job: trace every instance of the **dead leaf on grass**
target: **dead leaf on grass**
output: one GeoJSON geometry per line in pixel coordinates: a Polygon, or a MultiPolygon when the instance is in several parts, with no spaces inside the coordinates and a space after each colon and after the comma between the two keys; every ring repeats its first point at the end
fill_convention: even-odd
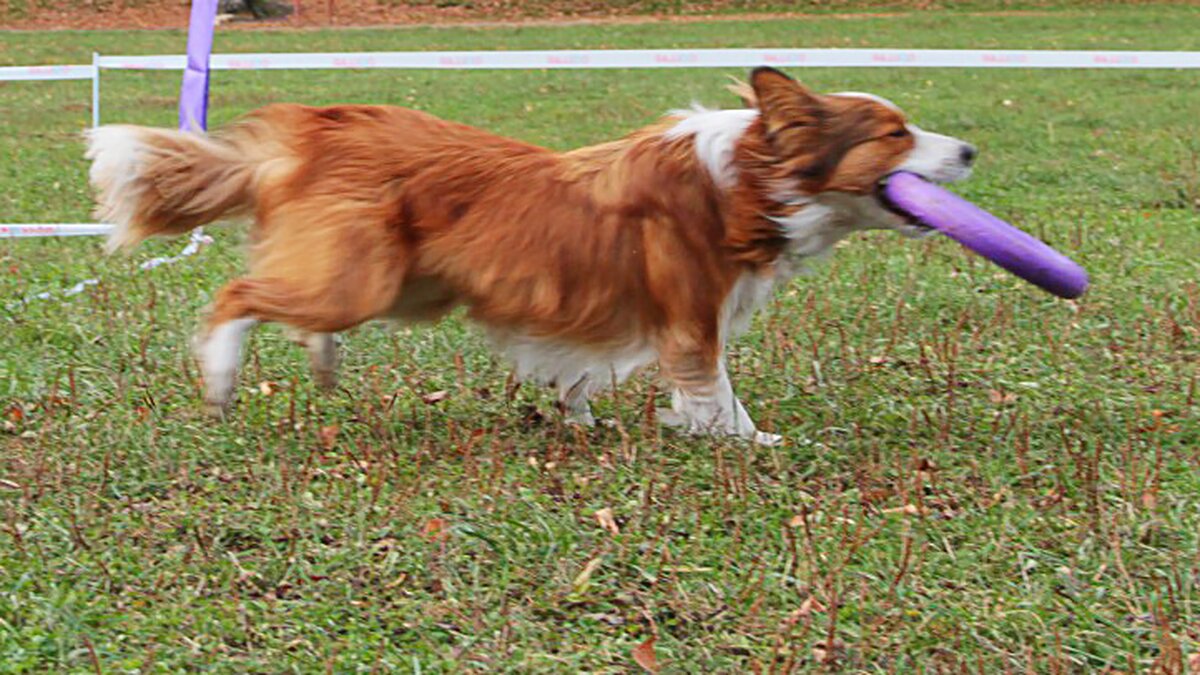
{"type": "Polygon", "coordinates": [[[654,649],[657,638],[652,635],[647,640],[640,644],[632,650],[632,655],[636,663],[649,673],[655,674],[659,671],[659,667],[654,649]]]}
{"type": "Polygon", "coordinates": [[[606,507],[595,512],[595,517],[600,526],[607,530],[614,536],[620,534],[620,529],[614,518],[612,509],[606,507]]]}
{"type": "Polygon", "coordinates": [[[1017,398],[1016,394],[999,390],[992,389],[988,391],[989,400],[994,404],[999,405],[1006,405],[1015,402],[1017,398]]]}
{"type": "Polygon", "coordinates": [[[435,404],[447,399],[450,393],[446,390],[440,390],[426,394],[421,397],[423,402],[430,405],[435,404]]]}
{"type": "Polygon", "coordinates": [[[324,449],[329,450],[335,445],[340,429],[339,425],[330,425],[319,428],[318,434],[321,444],[324,449]]]}
{"type": "Polygon", "coordinates": [[[435,517],[426,522],[422,529],[422,534],[430,541],[444,541],[448,536],[448,531],[449,523],[444,519],[439,517],[435,517]]]}

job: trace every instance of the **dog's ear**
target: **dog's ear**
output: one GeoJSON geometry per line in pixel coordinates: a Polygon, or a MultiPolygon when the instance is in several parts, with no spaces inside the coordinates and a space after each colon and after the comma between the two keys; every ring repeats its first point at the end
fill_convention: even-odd
{"type": "Polygon", "coordinates": [[[787,127],[818,126],[822,105],[819,97],[792,78],[780,71],[770,67],[758,67],[751,72],[750,85],[755,99],[755,103],[761,112],[769,134],[774,134],[787,127]]]}
{"type": "Polygon", "coordinates": [[[746,82],[738,78],[730,76],[732,82],[726,86],[727,90],[739,98],[747,108],[758,108],[758,101],[753,88],[746,82]]]}

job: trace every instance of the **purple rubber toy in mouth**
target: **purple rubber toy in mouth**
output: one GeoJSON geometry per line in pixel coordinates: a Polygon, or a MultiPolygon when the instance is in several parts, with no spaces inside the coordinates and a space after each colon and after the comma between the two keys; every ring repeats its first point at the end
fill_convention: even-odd
{"type": "Polygon", "coordinates": [[[1088,275],[1079,265],[1034,237],[1012,226],[962,198],[910,172],[897,172],[887,178],[881,188],[882,199],[892,209],[942,233],[1014,274],[1060,297],[1073,299],[1083,294],[1089,283],[1088,275]]]}

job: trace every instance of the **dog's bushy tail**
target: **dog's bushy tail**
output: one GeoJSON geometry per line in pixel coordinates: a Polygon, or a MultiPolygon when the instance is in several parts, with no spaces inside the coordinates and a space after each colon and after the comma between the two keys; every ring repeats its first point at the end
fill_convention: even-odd
{"type": "Polygon", "coordinates": [[[133,247],[148,237],[159,235],[179,235],[213,221],[245,215],[254,209],[257,178],[270,157],[263,154],[267,148],[241,127],[233,126],[230,133],[217,135],[129,125],[105,125],[87,132],[87,159],[91,160],[90,181],[97,193],[97,217],[116,226],[106,245],[109,251],[133,247]]]}

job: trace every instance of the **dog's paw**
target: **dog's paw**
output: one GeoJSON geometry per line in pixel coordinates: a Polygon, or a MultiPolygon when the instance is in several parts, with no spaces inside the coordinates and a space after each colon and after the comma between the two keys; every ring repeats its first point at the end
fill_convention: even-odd
{"type": "Polygon", "coordinates": [[[782,435],[769,433],[761,431],[755,431],[752,440],[754,444],[766,447],[774,447],[782,445],[784,440],[782,435]]]}
{"type": "Polygon", "coordinates": [[[595,418],[589,410],[588,412],[568,414],[564,416],[564,423],[570,425],[588,429],[595,427],[597,423],[595,418]]]}
{"type": "Polygon", "coordinates": [[[666,427],[675,428],[685,428],[690,426],[689,421],[684,415],[672,409],[671,408],[656,408],[656,417],[660,424],[666,427]]]}
{"type": "Polygon", "coordinates": [[[226,421],[230,406],[230,399],[221,400],[213,399],[206,397],[204,403],[204,411],[206,415],[215,420],[220,421],[226,421]]]}
{"type": "Polygon", "coordinates": [[[313,375],[317,388],[325,392],[329,392],[333,391],[337,388],[338,380],[337,372],[334,370],[329,370],[313,369],[313,375]]]}

